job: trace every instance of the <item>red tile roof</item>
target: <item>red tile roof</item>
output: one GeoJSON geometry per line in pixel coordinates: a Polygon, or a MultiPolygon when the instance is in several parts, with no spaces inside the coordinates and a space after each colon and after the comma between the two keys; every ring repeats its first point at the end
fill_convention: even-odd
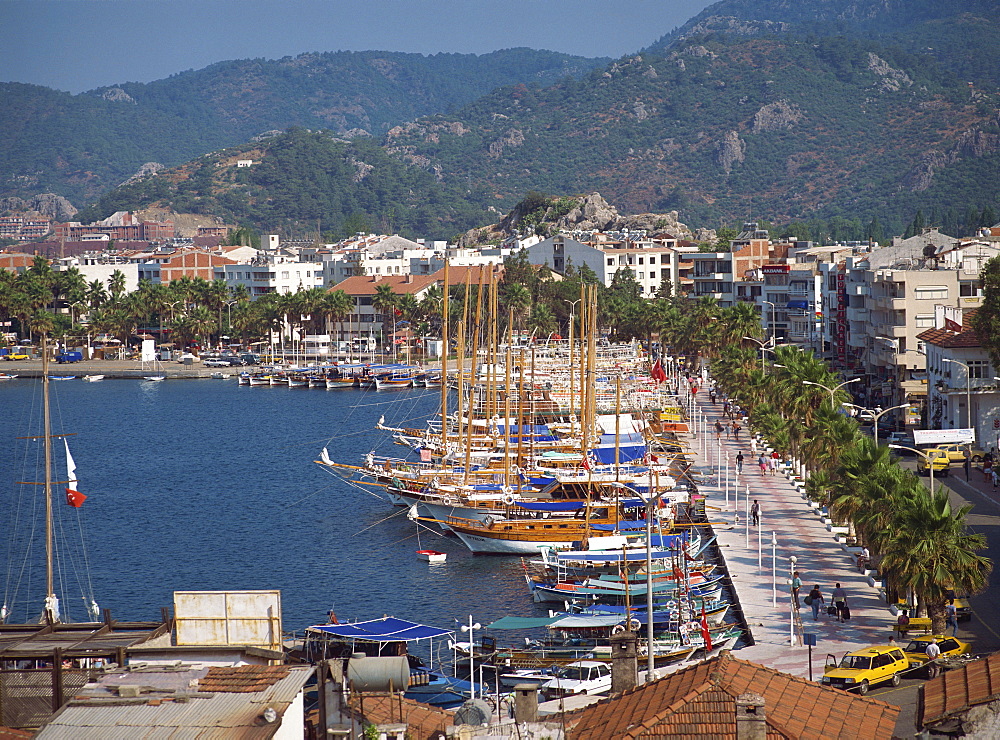
{"type": "Polygon", "coordinates": [[[438,281],[434,276],[394,275],[392,276],[352,276],[335,285],[331,290],[342,290],[349,295],[356,296],[374,295],[379,285],[389,285],[393,293],[400,295],[405,294],[416,294],[438,281]]]}
{"type": "Polygon", "coordinates": [[[259,692],[264,690],[290,675],[289,667],[280,666],[262,666],[249,665],[232,667],[211,667],[206,675],[199,680],[199,691],[206,692],[229,693],[244,693],[259,692]]]}
{"type": "Polygon", "coordinates": [[[570,740],[603,740],[607,738],[736,738],[736,698],[751,692],[763,697],[767,738],[830,738],[872,740],[891,737],[900,708],[889,704],[827,687],[734,657],[728,651],[715,658],[590,706],[566,717],[570,740]]]}
{"type": "Polygon", "coordinates": [[[926,682],[920,689],[920,698],[918,712],[918,723],[920,727],[932,727],[951,720],[972,707],[990,702],[1000,698],[1000,653],[995,653],[984,659],[973,662],[963,668],[948,671],[926,682]]]}
{"type": "Polygon", "coordinates": [[[419,740],[442,737],[447,727],[454,724],[454,715],[449,712],[405,698],[398,694],[382,694],[353,692],[350,699],[350,709],[363,719],[375,724],[405,723],[408,727],[407,737],[419,740]]]}

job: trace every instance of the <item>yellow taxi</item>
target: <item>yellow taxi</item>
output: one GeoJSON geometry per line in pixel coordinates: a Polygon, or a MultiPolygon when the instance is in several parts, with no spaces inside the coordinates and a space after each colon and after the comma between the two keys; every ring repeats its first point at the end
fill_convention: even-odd
{"type": "Polygon", "coordinates": [[[960,464],[964,463],[966,450],[970,451],[972,462],[981,462],[986,453],[982,450],[974,448],[969,444],[940,444],[936,445],[932,448],[923,450],[925,454],[945,455],[951,463],[956,463],[960,464]]]}
{"type": "Polygon", "coordinates": [[[925,650],[932,640],[936,640],[940,651],[940,657],[963,655],[970,652],[971,644],[950,636],[938,635],[923,635],[913,638],[903,650],[908,662],[909,668],[920,668],[926,666],[925,674],[929,677],[934,677],[939,671],[937,666],[927,666],[929,660],[925,650]]]}
{"type": "Polygon", "coordinates": [[[899,673],[909,667],[909,662],[901,648],[892,646],[875,646],[846,654],[838,665],[835,656],[828,655],[821,684],[846,690],[856,690],[862,695],[868,694],[870,686],[888,681],[894,686],[898,686],[900,681],[899,673]]]}
{"type": "Polygon", "coordinates": [[[923,454],[917,458],[917,472],[921,475],[929,475],[929,471],[932,466],[935,475],[947,475],[952,462],[944,450],[936,448],[922,450],[923,454]]]}

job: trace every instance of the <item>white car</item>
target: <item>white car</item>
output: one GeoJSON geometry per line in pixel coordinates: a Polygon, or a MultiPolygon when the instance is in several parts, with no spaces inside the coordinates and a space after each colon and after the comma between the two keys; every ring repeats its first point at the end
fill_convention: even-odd
{"type": "Polygon", "coordinates": [[[203,362],[203,367],[229,367],[231,363],[227,360],[219,359],[208,359],[203,362]]]}
{"type": "Polygon", "coordinates": [[[611,688],[611,667],[606,663],[595,661],[576,661],[556,671],[555,677],[542,684],[541,689],[546,700],[553,699],[560,696],[581,695],[596,695],[608,693],[611,688]]]}

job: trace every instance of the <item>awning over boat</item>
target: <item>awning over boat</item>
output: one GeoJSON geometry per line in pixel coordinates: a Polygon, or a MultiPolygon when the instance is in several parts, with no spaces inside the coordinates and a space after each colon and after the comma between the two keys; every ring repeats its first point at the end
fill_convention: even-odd
{"type": "MultiPolygon", "coordinates": [[[[641,433],[628,433],[622,432],[619,436],[619,445],[633,444],[645,444],[645,439],[641,433]]],[[[611,434],[602,434],[600,440],[601,445],[615,445],[615,436],[612,432],[611,434]]]]}
{"type": "Polygon", "coordinates": [[[559,618],[555,621],[548,625],[550,629],[555,629],[559,630],[566,629],[605,628],[614,626],[622,622],[624,618],[622,615],[610,615],[598,614],[596,615],[571,615],[559,618]]]}
{"type": "Polygon", "coordinates": [[[393,617],[385,617],[380,619],[348,624],[329,624],[310,626],[309,630],[322,632],[346,639],[356,639],[377,642],[386,642],[409,641],[435,638],[454,634],[454,631],[420,624],[393,617]]]}
{"type": "MultiPolygon", "coordinates": [[[[647,449],[645,445],[620,445],[617,449],[617,454],[619,463],[626,463],[636,460],[642,460],[646,454],[647,449]]],[[[616,449],[614,445],[606,446],[602,445],[591,450],[590,453],[599,464],[608,465],[614,465],[616,458],[616,449]]]]}
{"type": "Polygon", "coordinates": [[[527,617],[505,616],[486,626],[487,629],[516,630],[529,629],[548,626],[550,624],[562,618],[563,617],[527,617]]]}
{"type": "MultiPolygon", "coordinates": [[[[556,553],[557,560],[564,561],[595,562],[616,562],[621,561],[623,553],[619,551],[610,551],[606,552],[588,552],[556,553]]],[[[625,552],[626,561],[646,561],[646,550],[633,550],[625,552]]],[[[664,559],[676,555],[676,551],[660,550],[652,550],[650,559],[664,559]]]]}
{"type": "MultiPolygon", "coordinates": [[[[599,531],[630,531],[645,530],[646,526],[645,520],[621,520],[614,524],[592,524],[590,528],[599,531]]],[[[636,505],[643,505],[643,502],[640,502],[636,505]]]]}
{"type": "Polygon", "coordinates": [[[559,501],[529,502],[516,501],[517,506],[524,509],[534,511],[564,512],[584,509],[587,505],[585,501],[579,500],[557,500],[559,501]]]}

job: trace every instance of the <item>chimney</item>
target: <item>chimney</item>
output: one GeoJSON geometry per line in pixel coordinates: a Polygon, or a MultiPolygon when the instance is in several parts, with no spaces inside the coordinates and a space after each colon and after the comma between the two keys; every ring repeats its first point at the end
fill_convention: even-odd
{"type": "Polygon", "coordinates": [[[615,695],[635,688],[637,684],[637,673],[638,669],[636,645],[637,641],[637,633],[630,631],[624,631],[611,637],[611,661],[612,681],[611,694],[615,695]]]}
{"type": "Polygon", "coordinates": [[[765,703],[762,696],[751,693],[746,693],[739,696],[736,700],[736,740],[765,740],[767,732],[765,716],[765,703]]]}
{"type": "Polygon", "coordinates": [[[538,687],[534,684],[519,684],[514,687],[515,698],[514,707],[514,715],[516,724],[520,725],[526,723],[538,721],[538,687]]]}

